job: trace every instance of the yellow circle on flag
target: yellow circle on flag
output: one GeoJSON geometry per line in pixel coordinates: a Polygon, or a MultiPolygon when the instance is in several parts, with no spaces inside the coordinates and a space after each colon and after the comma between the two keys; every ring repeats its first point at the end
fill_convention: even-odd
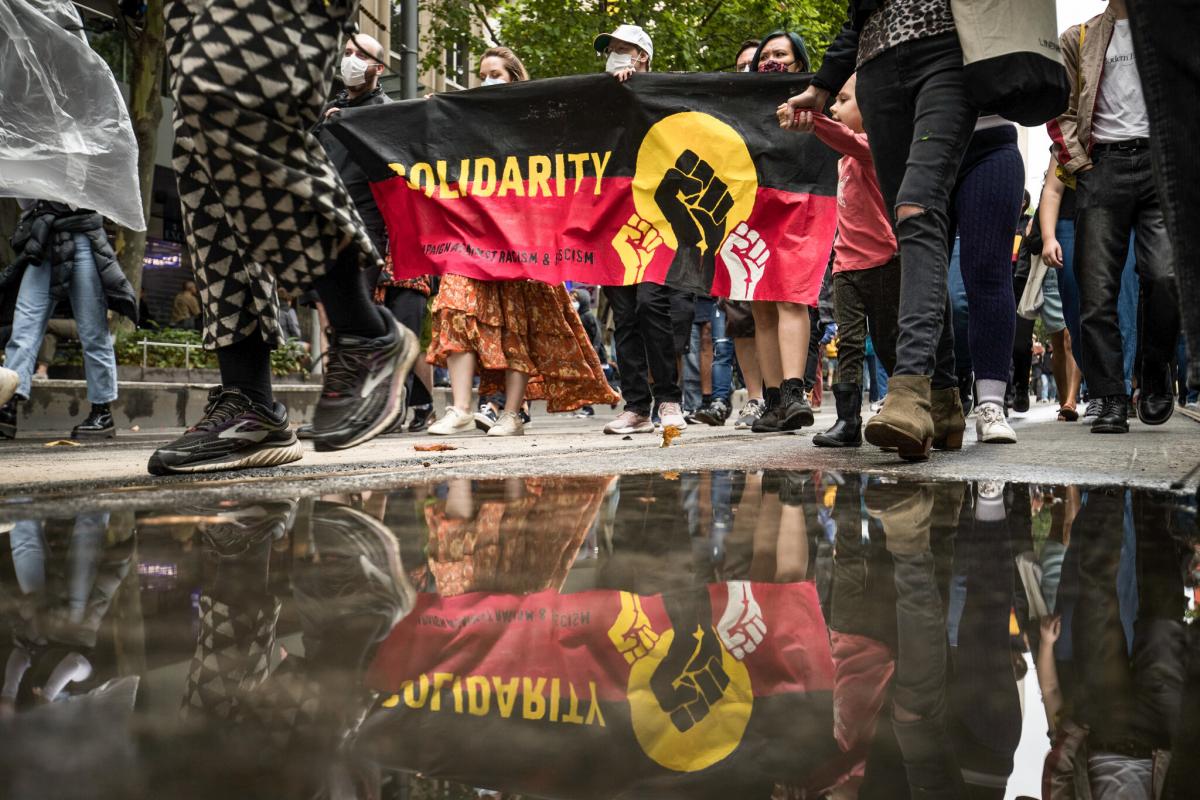
{"type": "MultiPolygon", "coordinates": [[[[695,772],[711,766],[728,757],[740,745],[749,721],[753,706],[753,691],[748,669],[721,645],[721,667],[730,680],[719,700],[709,706],[707,714],[685,731],[680,731],[671,718],[669,712],[663,709],[651,686],[651,678],[666,656],[677,630],[667,630],[661,635],[652,651],[632,665],[627,691],[633,729],[639,745],[650,758],[663,767],[680,772],[695,772]]],[[[711,630],[704,635],[715,636],[711,630]]]]}
{"type": "Polygon", "coordinates": [[[754,207],[758,186],[756,168],[744,140],[733,127],[711,115],[700,112],[681,112],[666,117],[654,124],[644,137],[638,152],[633,183],[635,207],[638,215],[652,224],[662,236],[665,244],[673,250],[678,248],[677,237],[655,199],[656,191],[669,170],[676,169],[679,158],[689,151],[710,167],[714,178],[724,183],[733,200],[725,225],[725,232],[733,231],[738,224],[748,219],[754,207]]]}

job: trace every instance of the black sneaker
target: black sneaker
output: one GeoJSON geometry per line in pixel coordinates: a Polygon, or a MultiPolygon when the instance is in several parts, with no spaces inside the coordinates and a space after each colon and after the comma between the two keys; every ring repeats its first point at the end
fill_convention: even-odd
{"type": "Polygon", "coordinates": [[[13,397],[0,406],[0,439],[15,439],[17,431],[17,398],[13,397]]]}
{"type": "Polygon", "coordinates": [[[476,428],[485,433],[489,431],[498,421],[499,415],[494,407],[489,403],[485,403],[480,406],[478,410],[474,415],[475,424],[476,428]]]}
{"type": "Polygon", "coordinates": [[[109,404],[93,404],[91,411],[85,420],[73,428],[71,438],[75,440],[84,439],[110,439],[115,437],[115,424],[109,404]]]}
{"type": "Polygon", "coordinates": [[[408,432],[413,433],[417,433],[425,431],[430,425],[434,421],[435,417],[432,404],[413,407],[413,416],[407,427],[408,432]]]}
{"type": "Polygon", "coordinates": [[[723,398],[715,398],[706,406],[695,412],[693,416],[696,422],[705,424],[711,426],[723,426],[730,415],[730,408],[723,398]]]}
{"type": "Polygon", "coordinates": [[[333,626],[345,628],[355,620],[366,620],[368,628],[375,632],[371,639],[379,641],[413,608],[416,595],[403,569],[398,541],[390,529],[374,518],[349,506],[318,500],[314,505],[311,520],[311,558],[298,562],[293,572],[293,591],[297,609],[304,630],[314,632],[328,630],[333,626]]]}
{"type": "Polygon", "coordinates": [[[278,466],[299,460],[303,453],[302,445],[288,425],[286,408],[277,402],[272,410],[254,403],[239,389],[218,387],[211,389],[203,418],[179,438],[157,449],[149,460],[148,469],[151,475],[185,474],[245,468],[278,466]]]}
{"type": "Polygon", "coordinates": [[[281,539],[292,527],[295,521],[298,504],[295,499],[251,504],[239,503],[202,508],[207,520],[197,525],[197,530],[205,545],[206,551],[219,558],[236,558],[265,543],[281,539]]]}
{"type": "Polygon", "coordinates": [[[314,446],[317,451],[339,450],[357,446],[390,429],[402,411],[402,389],[420,350],[419,340],[407,328],[400,325],[386,309],[378,307],[391,329],[388,335],[373,339],[334,333],[331,337],[322,393],[316,408],[312,425],[314,446]]]}

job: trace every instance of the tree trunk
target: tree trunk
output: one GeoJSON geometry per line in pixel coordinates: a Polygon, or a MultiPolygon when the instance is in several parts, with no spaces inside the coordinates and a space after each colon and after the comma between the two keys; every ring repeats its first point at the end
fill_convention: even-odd
{"type": "MultiPolygon", "coordinates": [[[[164,42],[165,24],[163,12],[163,0],[148,0],[141,33],[132,32],[127,42],[132,54],[132,69],[129,101],[131,122],[138,147],[138,170],[144,218],[149,223],[151,213],[153,180],[155,168],[157,133],[162,114],[160,91],[165,51],[164,42]]],[[[135,296],[140,294],[141,282],[147,235],[146,231],[136,232],[120,227],[117,238],[117,251],[123,272],[133,287],[135,296]]]]}

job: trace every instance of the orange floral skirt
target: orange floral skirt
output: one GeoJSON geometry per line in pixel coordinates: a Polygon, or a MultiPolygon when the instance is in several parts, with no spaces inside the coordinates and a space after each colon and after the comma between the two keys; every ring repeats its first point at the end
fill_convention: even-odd
{"type": "Polygon", "coordinates": [[[428,363],[444,367],[449,354],[471,352],[477,354],[481,397],[504,392],[504,371],[510,369],[530,375],[526,396],[530,400],[546,400],[549,412],[573,411],[585,405],[615,404],[619,398],[605,379],[599,360],[563,285],[551,285],[531,280],[490,282],[454,275],[445,275],[433,303],[432,339],[427,356],[428,363]]]}

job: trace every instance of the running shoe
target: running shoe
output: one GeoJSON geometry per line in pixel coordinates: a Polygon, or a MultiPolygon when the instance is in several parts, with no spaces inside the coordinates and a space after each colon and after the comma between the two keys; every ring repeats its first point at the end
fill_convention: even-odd
{"type": "Polygon", "coordinates": [[[298,502],[291,499],[250,504],[240,503],[228,506],[204,507],[200,510],[212,520],[197,524],[197,530],[206,546],[207,551],[222,558],[236,558],[264,543],[281,539],[294,525],[298,502]]]}
{"type": "Polygon", "coordinates": [[[384,316],[390,329],[387,335],[372,339],[346,334],[332,334],[325,370],[324,386],[316,408],[312,425],[315,449],[319,451],[346,449],[363,443],[388,430],[403,411],[403,387],[420,350],[419,340],[412,332],[398,323],[386,309],[377,307],[384,316]]]}
{"type": "Polygon", "coordinates": [[[296,563],[292,582],[296,608],[305,630],[317,634],[336,628],[347,630],[357,621],[365,621],[374,634],[369,639],[379,641],[412,609],[417,595],[404,573],[398,541],[390,529],[371,516],[348,506],[318,500],[314,505],[311,520],[312,546],[310,557],[296,563]]]}
{"type": "Polygon", "coordinates": [[[499,415],[495,408],[489,403],[483,403],[474,415],[475,427],[484,433],[488,432],[491,428],[499,420],[499,415]]]}
{"type": "Polygon", "coordinates": [[[649,417],[630,410],[626,410],[616,418],[607,424],[603,429],[605,434],[616,435],[627,435],[654,432],[654,425],[649,417]]]}
{"type": "Polygon", "coordinates": [[[720,398],[715,398],[707,405],[696,411],[693,415],[696,422],[711,426],[723,426],[730,415],[730,408],[724,399],[720,398]]]}
{"type": "Polygon", "coordinates": [[[686,429],[688,424],[679,403],[665,402],[659,405],[658,411],[660,420],[660,424],[664,427],[673,427],[682,430],[686,429]]]}
{"type": "Polygon", "coordinates": [[[431,435],[452,435],[469,431],[473,424],[472,415],[453,406],[448,406],[440,419],[430,425],[427,432],[431,435]]]}
{"type": "Polygon", "coordinates": [[[749,430],[762,416],[765,411],[765,402],[761,399],[751,399],[739,412],[734,427],[737,430],[749,430]]]}
{"type": "Polygon", "coordinates": [[[999,404],[992,402],[982,402],[976,408],[976,417],[975,421],[978,441],[985,443],[1016,443],[1017,439],[1015,432],[1005,417],[1003,408],[999,404]]]}
{"type": "Polygon", "coordinates": [[[240,389],[217,386],[210,390],[204,416],[179,438],[157,449],[148,461],[149,474],[160,476],[176,473],[188,474],[246,468],[279,466],[299,460],[303,453],[302,445],[289,427],[286,408],[277,401],[272,408],[252,402],[240,389]]]}

